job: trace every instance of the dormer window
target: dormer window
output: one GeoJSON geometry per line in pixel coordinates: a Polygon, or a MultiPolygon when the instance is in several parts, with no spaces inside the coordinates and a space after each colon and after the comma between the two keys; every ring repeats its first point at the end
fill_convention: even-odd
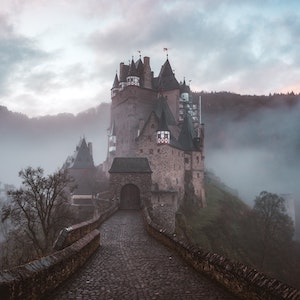
{"type": "Polygon", "coordinates": [[[157,144],[169,144],[170,142],[170,132],[168,131],[157,131],[157,144]]]}

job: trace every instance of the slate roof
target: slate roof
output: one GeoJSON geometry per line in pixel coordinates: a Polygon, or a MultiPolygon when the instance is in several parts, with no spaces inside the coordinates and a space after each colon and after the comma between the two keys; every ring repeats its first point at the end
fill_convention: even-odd
{"type": "Polygon", "coordinates": [[[165,98],[161,96],[157,101],[154,106],[154,108],[153,110],[158,118],[161,119],[162,115],[162,113],[163,111],[165,115],[166,123],[169,125],[176,125],[176,121],[173,115],[165,98]]]}
{"type": "Polygon", "coordinates": [[[113,161],[112,165],[109,171],[109,173],[152,173],[149,163],[147,158],[143,157],[115,157],[113,161]]]}
{"type": "Polygon", "coordinates": [[[184,81],[182,85],[180,87],[180,92],[183,93],[190,93],[190,88],[187,84],[186,86],[185,78],[184,81]]]}
{"type": "Polygon", "coordinates": [[[158,77],[154,78],[153,81],[154,86],[157,90],[166,91],[175,89],[179,89],[180,86],[174,74],[170,64],[169,60],[167,59],[163,66],[162,65],[161,70],[158,77]]]}
{"type": "Polygon", "coordinates": [[[66,168],[79,169],[94,168],[94,164],[92,155],[91,155],[87,144],[85,138],[82,138],[79,143],[79,144],[76,148],[76,150],[72,156],[68,157],[67,161],[65,163],[64,167],[66,168]]]}
{"type": "Polygon", "coordinates": [[[133,59],[132,58],[131,64],[129,68],[128,76],[138,76],[138,75],[137,71],[136,66],[133,59]]]}
{"type": "Polygon", "coordinates": [[[141,59],[139,59],[135,64],[138,76],[140,77],[141,80],[144,74],[144,65],[141,59]]]}
{"type": "Polygon", "coordinates": [[[158,131],[170,131],[167,124],[165,112],[163,109],[160,120],[159,121],[158,131]]]}
{"type": "Polygon", "coordinates": [[[118,88],[119,86],[119,81],[118,76],[116,73],[114,80],[112,88],[118,88]]]}
{"type": "Polygon", "coordinates": [[[187,113],[184,119],[181,131],[179,136],[178,141],[181,146],[183,150],[190,151],[196,150],[194,144],[195,132],[192,120],[192,117],[187,113]]]}

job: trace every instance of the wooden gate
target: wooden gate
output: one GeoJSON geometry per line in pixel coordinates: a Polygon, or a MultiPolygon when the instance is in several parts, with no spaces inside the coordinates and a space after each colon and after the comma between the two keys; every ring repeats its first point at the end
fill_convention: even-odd
{"type": "Polygon", "coordinates": [[[127,184],[122,188],[120,198],[120,209],[139,209],[141,208],[140,191],[138,187],[136,185],[132,184],[127,184]]]}

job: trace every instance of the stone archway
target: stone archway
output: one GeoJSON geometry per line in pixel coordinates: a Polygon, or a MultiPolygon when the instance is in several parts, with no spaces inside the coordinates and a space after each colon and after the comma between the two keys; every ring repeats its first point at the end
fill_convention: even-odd
{"type": "Polygon", "coordinates": [[[127,184],[122,187],[120,195],[120,209],[140,209],[141,207],[140,191],[138,187],[136,185],[132,184],[127,184]]]}

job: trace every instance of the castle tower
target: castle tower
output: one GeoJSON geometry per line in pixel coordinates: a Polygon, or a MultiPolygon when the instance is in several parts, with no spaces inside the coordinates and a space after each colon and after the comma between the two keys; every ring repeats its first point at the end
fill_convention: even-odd
{"type": "Polygon", "coordinates": [[[179,100],[178,102],[180,95],[180,86],[174,74],[169,61],[168,57],[164,64],[161,68],[159,75],[156,79],[155,81],[157,90],[166,98],[173,115],[178,122],[179,118],[179,100]]]}
{"type": "Polygon", "coordinates": [[[132,59],[127,78],[127,83],[128,87],[130,85],[138,86],[140,85],[139,81],[140,81],[136,67],[133,59],[132,59]]]}
{"type": "Polygon", "coordinates": [[[111,91],[111,97],[114,97],[117,93],[119,90],[119,81],[118,76],[116,73],[115,77],[111,91]]]}

